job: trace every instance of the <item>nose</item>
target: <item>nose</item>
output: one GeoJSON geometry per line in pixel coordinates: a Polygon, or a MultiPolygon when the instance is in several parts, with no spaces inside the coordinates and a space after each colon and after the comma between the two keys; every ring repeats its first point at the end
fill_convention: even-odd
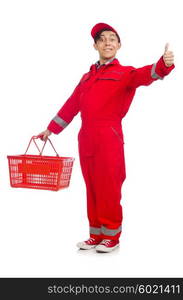
{"type": "Polygon", "coordinates": [[[105,45],[110,45],[110,40],[105,39],[107,40],[105,40],[105,45]]]}

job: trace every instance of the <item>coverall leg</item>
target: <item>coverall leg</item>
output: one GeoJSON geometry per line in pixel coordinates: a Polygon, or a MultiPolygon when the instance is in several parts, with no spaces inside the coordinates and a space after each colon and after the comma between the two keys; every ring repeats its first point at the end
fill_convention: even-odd
{"type": "Polygon", "coordinates": [[[121,234],[122,216],[122,207],[120,203],[121,197],[121,187],[126,177],[125,166],[123,137],[121,125],[119,123],[101,122],[96,122],[96,124],[82,126],[78,136],[80,161],[82,173],[86,184],[87,204],[87,211],[90,229],[90,236],[96,238],[115,239],[113,240],[119,239],[121,234]]]}

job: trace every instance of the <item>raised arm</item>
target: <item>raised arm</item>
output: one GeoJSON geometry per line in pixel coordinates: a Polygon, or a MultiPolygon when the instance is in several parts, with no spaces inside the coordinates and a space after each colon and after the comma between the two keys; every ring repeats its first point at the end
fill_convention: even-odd
{"type": "Polygon", "coordinates": [[[175,67],[174,62],[174,57],[173,52],[168,50],[168,44],[166,44],[164,53],[160,58],[157,63],[156,63],[139,68],[132,68],[129,74],[128,87],[133,88],[137,88],[140,86],[146,86],[159,79],[164,79],[164,76],[168,75],[175,67]]]}

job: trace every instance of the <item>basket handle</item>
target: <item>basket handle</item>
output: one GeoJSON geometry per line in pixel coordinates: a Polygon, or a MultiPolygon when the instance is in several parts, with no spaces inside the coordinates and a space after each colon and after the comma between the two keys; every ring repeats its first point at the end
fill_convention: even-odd
{"type": "Polygon", "coordinates": [[[44,149],[47,142],[47,140],[48,140],[56,154],[56,156],[60,157],[59,156],[59,155],[53,145],[50,139],[48,137],[46,140],[44,143],[44,144],[41,150],[39,148],[35,140],[41,137],[39,136],[32,136],[32,138],[31,138],[26,150],[24,155],[26,155],[32,141],[33,141],[35,145],[39,152],[39,155],[42,155],[44,149]]]}

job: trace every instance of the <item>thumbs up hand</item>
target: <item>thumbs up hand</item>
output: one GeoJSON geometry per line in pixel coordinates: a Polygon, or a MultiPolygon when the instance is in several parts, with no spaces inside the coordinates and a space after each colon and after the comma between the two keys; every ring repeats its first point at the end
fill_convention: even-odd
{"type": "Polygon", "coordinates": [[[166,43],[164,52],[163,57],[164,62],[167,67],[173,66],[172,65],[174,62],[174,55],[172,51],[169,51],[169,43],[166,43]]]}

